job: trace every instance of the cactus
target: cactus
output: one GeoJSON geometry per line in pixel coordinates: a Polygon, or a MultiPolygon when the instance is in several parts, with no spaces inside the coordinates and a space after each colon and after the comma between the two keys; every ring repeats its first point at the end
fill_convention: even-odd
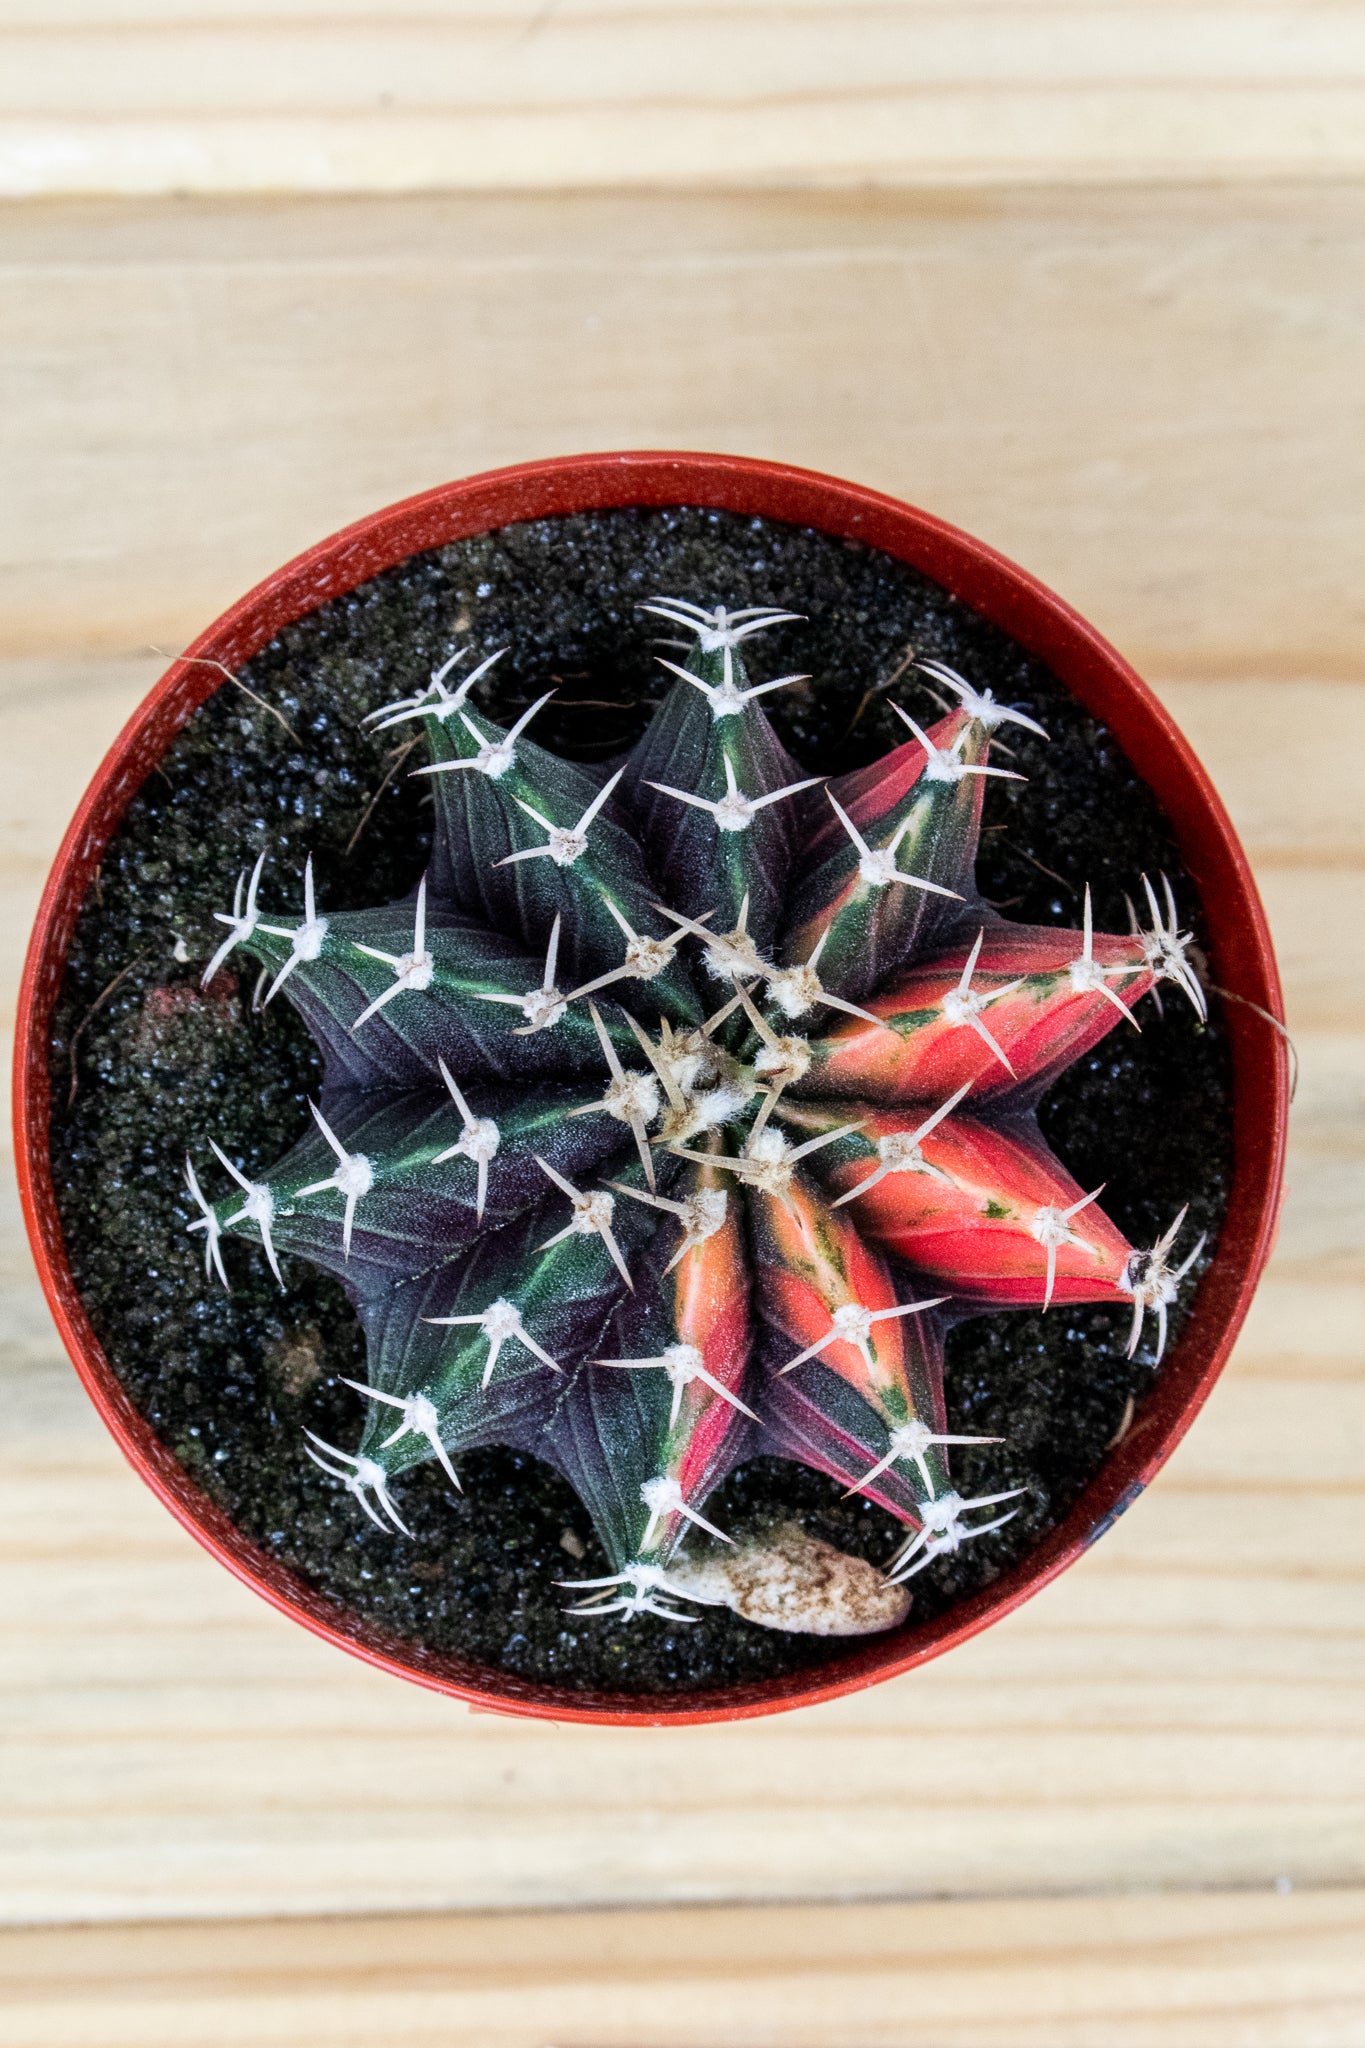
{"type": "Polygon", "coordinates": [[[759,700],[803,678],[749,682],[746,645],[789,614],[660,599],[645,607],[690,636],[687,658],[639,743],[610,774],[552,756],[528,732],[546,697],[503,731],[471,699],[497,654],[453,680],[458,653],[419,691],[370,714],[375,727],[421,726],[435,812],[431,862],[409,899],[365,912],[319,912],[311,858],[298,917],[260,907],[265,855],[241,875],[205,985],[237,949],[258,965],[266,1003],[283,993],[323,1051],[324,1083],[300,1142],[257,1180],[213,1144],[230,1190],[213,1201],[185,1162],[207,1272],[226,1284],[225,1237],[255,1241],[284,1288],[283,1258],[304,1258],[339,1277],[357,1307],[369,1357],[354,1448],[310,1438],[301,1448],[379,1528],[404,1534],[401,1475],[433,1459],[457,1489],[460,1453],[495,1442],[535,1453],[565,1475],[589,1509],[612,1568],[573,1586],[575,1612],[684,1621],[706,1575],[680,1569],[687,1540],[731,1541],[706,1513],[709,1495],[738,1463],[762,1450],[805,1463],[874,1500],[905,1528],[887,1572],[897,1584],[1011,1519],[1010,1492],[964,1499],[952,1484],[947,1430],[942,1337],[952,1319],[989,1309],[1110,1301],[1132,1305],[1131,1356],[1150,1310],[1164,1349],[1167,1312],[1200,1247],[1175,1260],[1183,1213],[1154,1247],[1135,1249],[1045,1145],[1033,1112],[1047,1085],[1166,980],[1204,1006],[1169,884],[1125,934],[1081,932],[1010,924],[975,894],[974,869],[984,781],[1015,772],[987,758],[1001,724],[1036,725],[939,664],[922,664],[953,701],[926,731],[898,706],[907,738],[873,766],[826,781],[786,754],[759,700]]]}

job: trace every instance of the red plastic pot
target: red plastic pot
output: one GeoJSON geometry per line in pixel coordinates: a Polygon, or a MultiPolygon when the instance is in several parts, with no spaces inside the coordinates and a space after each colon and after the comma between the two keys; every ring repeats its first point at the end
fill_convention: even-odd
{"type": "Polygon", "coordinates": [[[1243,851],[1204,770],[1166,713],[1131,668],[1088,624],[1040,583],[981,543],[923,512],[877,493],[808,471],[730,456],[646,452],[584,456],[518,466],[441,487],[374,514],[314,547],[259,585],[197,639],[154,688],[108,753],[67,832],[44,892],[22,979],[16,1043],[16,1148],[21,1196],[35,1259],[58,1328],[90,1396],[136,1471],[215,1558],[288,1616],[379,1668],[486,1709],[551,1719],[645,1725],[696,1723],[766,1714],[839,1696],[916,1666],[974,1635],[1046,1585],[1110,1526],[1164,1463],[1194,1418],[1224,1365],[1273,1242],[1281,1189],[1289,1081],[1283,1040],[1250,1006],[1281,1015],[1278,976],[1262,907],[1243,851]],[[70,1272],[55,1204],[48,1145],[50,1021],[78,911],[130,800],[182,725],[221,680],[203,657],[236,669],[292,622],[416,552],[519,521],[604,508],[683,503],[760,515],[873,545],[932,577],[1038,657],[1107,725],[1164,808],[1207,914],[1213,981],[1240,1000],[1226,1011],[1233,1077],[1234,1171],[1227,1222],[1188,1321],[1131,1428],[1054,1532],[988,1588],[931,1624],[864,1640],[818,1670],[760,1683],[674,1697],[570,1692],[425,1651],[344,1610],[255,1547],[196,1487],[129,1400],[96,1340],[70,1272]]]}

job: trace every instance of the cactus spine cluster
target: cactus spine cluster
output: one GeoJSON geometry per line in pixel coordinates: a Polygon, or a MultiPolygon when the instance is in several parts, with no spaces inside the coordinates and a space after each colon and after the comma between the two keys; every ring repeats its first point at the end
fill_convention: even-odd
{"type": "Polygon", "coordinates": [[[659,600],[647,607],[690,636],[686,663],[635,749],[609,772],[554,757],[528,735],[544,697],[504,731],[470,697],[498,655],[465,672],[458,654],[422,690],[371,715],[377,728],[420,724],[436,811],[432,858],[409,899],[369,911],[320,912],[309,860],[301,916],[267,915],[259,900],[265,855],[241,878],[205,983],[238,948],[297,1010],[324,1054],[324,1083],[304,1137],[258,1180],[213,1145],[231,1187],[212,1202],[186,1161],[207,1267],[227,1285],[223,1237],[254,1240],[283,1287],[282,1254],[337,1274],[355,1303],[368,1345],[359,1439],[350,1450],[313,1438],[302,1447],[381,1529],[406,1533],[401,1476],[432,1459],[456,1488],[460,1453],[494,1443],[528,1450],[563,1472],[590,1511],[611,1565],[575,1611],[684,1620],[683,1543],[729,1537],[706,1516],[708,1497],[737,1463],[761,1450],[805,1463],[868,1495],[904,1525],[887,1573],[899,1582],[1009,1520],[1008,1493],[964,1500],[952,1483],[942,1373],[945,1324],[966,1312],[1087,1302],[1131,1303],[1133,1350],[1148,1310],[1164,1321],[1198,1246],[1174,1263],[1183,1213],[1154,1247],[1135,1249],[1046,1147],[1032,1112],[1044,1089],[1165,979],[1204,1009],[1169,886],[1122,935],[1081,932],[1008,923],[976,895],[974,869],[984,779],[1013,773],[987,757],[1002,722],[1041,729],[941,665],[922,663],[950,704],[927,731],[898,705],[906,740],[870,767],[826,781],[786,754],[758,700],[802,678],[749,682],[743,648],[788,613],[659,600]]]}

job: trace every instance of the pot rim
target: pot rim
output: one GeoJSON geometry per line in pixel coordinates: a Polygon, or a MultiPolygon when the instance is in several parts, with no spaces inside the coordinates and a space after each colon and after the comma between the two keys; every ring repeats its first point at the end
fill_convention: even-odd
{"type": "Polygon", "coordinates": [[[831,1700],[916,1667],[980,1632],[1047,1585],[1110,1527],[1173,1453],[1223,1369],[1274,1241],[1281,1198],[1289,1090],[1286,1042],[1255,1011],[1283,1021],[1280,985],[1267,923],[1245,853],[1201,764],[1163,706],[1120,655],[1075,611],[1030,574],[967,533],[892,497],[827,475],[760,459],[698,452],[628,451],[555,458],[490,471],[429,490],[373,513],[316,544],[265,579],[205,629],[148,694],[107,753],[68,828],[44,888],[24,967],[16,1020],[14,1128],[20,1202],[44,1294],[79,1378],[129,1462],[180,1522],[221,1563],[285,1615],[370,1664],[486,1711],[568,1722],[673,1726],[748,1718],[831,1700]],[[574,512],[683,503],[765,517],[879,548],[933,578],[1037,656],[1109,729],[1162,806],[1207,914],[1213,980],[1236,999],[1225,1015],[1233,1078],[1233,1171],[1226,1222],[1187,1321],[1131,1426],[1060,1522],[1035,1549],[986,1588],[928,1625],[850,1641],[849,1652],[810,1672],[678,1696],[569,1691],[435,1653],[377,1627],[306,1584],[250,1541],[197,1487],[133,1405],[98,1344],[69,1268],[56,1208],[49,1149],[49,1028],[77,916],[125,809],[180,727],[223,680],[210,663],[235,670],[287,625],[414,553],[510,524],[574,512]]]}

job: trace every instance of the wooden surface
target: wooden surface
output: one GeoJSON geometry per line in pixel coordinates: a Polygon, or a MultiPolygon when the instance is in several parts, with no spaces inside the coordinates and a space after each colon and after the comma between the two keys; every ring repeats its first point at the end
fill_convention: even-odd
{"type": "Polygon", "coordinates": [[[478,1717],[385,1679],[302,1635],[215,1568],[120,1464],[57,1350],[11,1213],[0,1239],[7,1464],[0,1513],[5,1768],[0,1873],[0,2042],[66,2044],[453,2040],[464,2043],[995,2047],[1306,2048],[1365,2040],[1358,1886],[1365,1885],[1365,866],[1360,333],[1365,191],[1350,186],[966,197],[497,200],[22,208],[0,215],[0,468],[0,941],[10,984],[47,858],[100,749],[158,670],[146,644],[173,646],[273,563],[365,508],[472,467],[578,446],[707,443],[827,466],[933,505],[1037,568],[1143,664],[1203,753],[1249,842],[1275,927],[1303,1069],[1282,1245],[1229,1374],[1157,1486],[1080,1565],[1018,1615],[924,1672],[834,1706],[747,1727],[611,1734],[478,1717]],[[637,1914],[624,1908],[773,1900],[902,1902],[637,1914]]]}
{"type": "Polygon", "coordinates": [[[747,2048],[1136,2048],[1359,2048],[1365,1996],[1365,1892],[946,1904],[312,1921],[0,1933],[0,2025],[8,2048],[376,2048],[747,2048]]]}
{"type": "Polygon", "coordinates": [[[343,191],[777,183],[910,184],[1050,178],[1152,179],[1195,174],[1332,176],[1365,167],[1365,7],[1350,0],[926,0],[272,0],[0,0],[0,193],[27,195],[80,192],[343,191]]]}
{"type": "Polygon", "coordinates": [[[1365,478],[1365,181],[1345,187],[1014,194],[565,198],[17,207],[0,212],[0,470],[0,653],[58,657],[172,644],[299,547],[376,505],[432,482],[525,456],[613,446],[711,447],[795,460],[901,493],[980,533],[1061,589],[1150,672],[1179,680],[1359,680],[1365,607],[1360,570],[1365,478]]]}

